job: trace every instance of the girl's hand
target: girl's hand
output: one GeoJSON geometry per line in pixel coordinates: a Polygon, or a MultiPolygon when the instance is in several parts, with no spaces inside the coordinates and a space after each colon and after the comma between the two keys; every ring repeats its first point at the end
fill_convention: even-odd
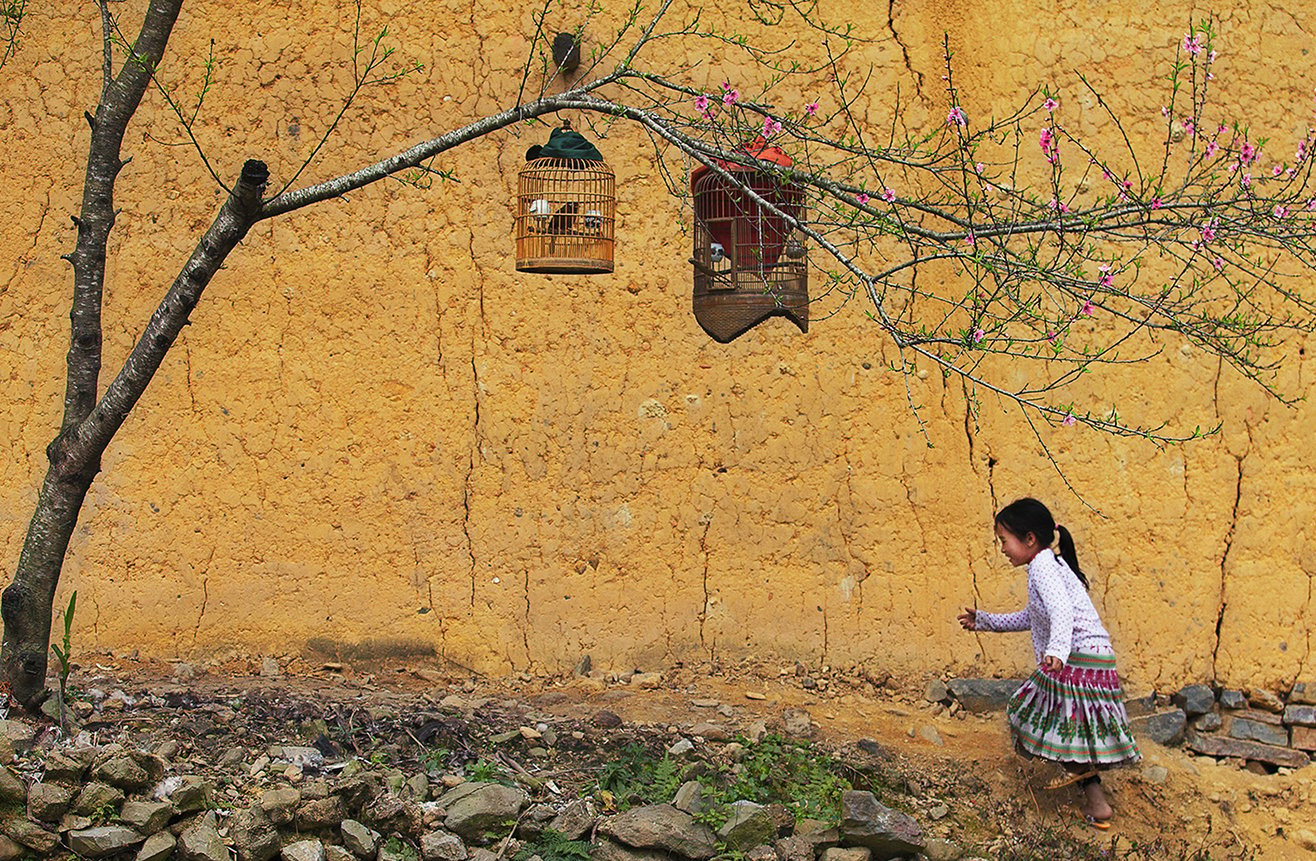
{"type": "Polygon", "coordinates": [[[965,608],[965,612],[958,615],[957,619],[964,630],[976,631],[976,610],[973,608],[965,608]]]}
{"type": "Polygon", "coordinates": [[[1062,660],[1055,656],[1048,655],[1043,658],[1041,665],[1044,670],[1051,672],[1058,672],[1063,668],[1064,664],[1062,660]]]}

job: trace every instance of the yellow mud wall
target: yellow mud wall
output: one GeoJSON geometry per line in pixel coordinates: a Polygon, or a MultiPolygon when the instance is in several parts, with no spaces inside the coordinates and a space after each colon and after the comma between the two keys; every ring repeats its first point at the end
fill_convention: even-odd
{"type": "MultiPolygon", "coordinates": [[[[1316,412],[1305,402],[1290,410],[1197,349],[1168,340],[1160,354],[1078,391],[1080,409],[1116,406],[1133,421],[1223,427],[1214,438],[1167,449],[1071,427],[1034,435],[1016,409],[926,370],[906,378],[888,367],[898,354],[864,313],[864,300],[821,299],[808,335],[774,319],[727,345],[714,343],[693,320],[682,202],[666,191],[648,139],[619,124],[600,143],[618,177],[617,271],[605,277],[534,276],[514,272],[508,204],[526,145],[543,138],[543,127],[494,134],[439,159],[458,178],[421,190],[390,181],[255,228],[217,276],[155,380],[109,449],[69,550],[57,606],[77,589],[76,648],[139,649],[143,655],[427,653],[478,672],[564,671],[585,654],[611,669],[756,656],[871,669],[904,678],[1021,673],[1032,659],[1027,637],[964,634],[953,618],[965,604],[1010,610],[1024,602],[1023,577],[992,546],[992,511],[1021,494],[1041,496],[1071,530],[1133,691],[1203,680],[1282,687],[1313,674],[1310,650],[1316,412]]],[[[100,65],[99,24],[92,5],[56,0],[31,4],[17,53],[0,72],[0,561],[12,574],[62,407],[72,231],[100,65]]],[[[955,81],[970,117],[1007,113],[1044,82],[1056,88],[1073,129],[1110,136],[1075,69],[1099,86],[1141,147],[1155,148],[1169,60],[1196,6],[1084,0],[896,3],[822,3],[817,14],[862,36],[846,66],[873,75],[862,109],[876,128],[899,102],[911,129],[944,120],[943,32],[955,54],[955,81]]],[[[187,107],[197,97],[211,40],[218,63],[194,130],[218,176],[231,182],[246,157],[268,161],[276,184],[288,181],[314,149],[351,85],[353,5],[339,0],[187,5],[178,23],[161,75],[187,107]]],[[[365,4],[363,33],[387,26],[399,60],[424,69],[362,96],[297,184],[335,175],[513,104],[533,27],[532,9],[476,0],[365,4]]],[[[223,198],[158,92],[151,92],[127,135],[104,303],[107,381],[223,198]]],[[[1221,113],[1253,124],[1285,159],[1312,120],[1316,46],[1304,3],[1235,4],[1218,19],[1221,113]]],[[[753,75],[745,59],[704,46],[669,58],[707,88],[753,75]]],[[[1309,393],[1313,369],[1301,342],[1285,347],[1277,384],[1292,397],[1309,393]]],[[[594,45],[622,20],[624,9],[608,0],[585,32],[594,45]]],[[[549,26],[569,30],[586,19],[581,3],[552,11],[549,26]]],[[[817,46],[818,30],[754,31],[817,46]]],[[[137,2],[111,5],[132,33],[137,2]]],[[[1004,380],[1018,386],[1033,372],[1019,365],[1004,380]]]]}

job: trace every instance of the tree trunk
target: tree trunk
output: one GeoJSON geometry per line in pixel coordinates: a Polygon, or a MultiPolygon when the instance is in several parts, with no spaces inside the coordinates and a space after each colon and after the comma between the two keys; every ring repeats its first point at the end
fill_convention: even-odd
{"type": "Polygon", "coordinates": [[[248,160],[232,193],[154,313],[123,367],[86,418],[63,430],[47,450],[50,465],[22,550],[14,579],[0,598],[0,614],[5,628],[0,652],[0,671],[13,696],[27,709],[36,710],[48,695],[45,684],[53,603],[61,569],[84,497],[99,469],[101,456],[153,377],[220,265],[261,215],[261,196],[269,179],[265,164],[248,160]]]}

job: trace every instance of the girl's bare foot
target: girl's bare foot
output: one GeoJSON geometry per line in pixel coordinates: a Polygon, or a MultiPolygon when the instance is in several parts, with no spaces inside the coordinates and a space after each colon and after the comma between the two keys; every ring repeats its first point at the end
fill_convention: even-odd
{"type": "Polygon", "coordinates": [[[1085,815],[1098,822],[1103,822],[1110,819],[1113,815],[1113,809],[1107,800],[1100,779],[1085,780],[1082,787],[1085,795],[1085,802],[1082,811],[1085,815]]]}

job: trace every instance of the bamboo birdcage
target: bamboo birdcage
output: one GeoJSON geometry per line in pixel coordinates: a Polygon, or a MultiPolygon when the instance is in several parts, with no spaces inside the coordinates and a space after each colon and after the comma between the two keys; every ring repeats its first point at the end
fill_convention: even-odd
{"type": "Polygon", "coordinates": [[[516,267],[517,271],[548,274],[595,274],[612,272],[616,205],[614,174],[604,161],[546,157],[529,160],[519,173],[515,213],[516,267]]]}
{"type": "Polygon", "coordinates": [[[735,164],[722,165],[744,188],[705,168],[695,173],[691,183],[694,206],[694,269],[693,310],[699,324],[717,341],[728,342],[769,317],[782,316],[795,323],[803,333],[808,331],[807,259],[803,237],[790,221],[760,205],[745,189],[749,190],[800,224],[807,217],[804,188],[784,182],[771,173],[735,164]]]}

